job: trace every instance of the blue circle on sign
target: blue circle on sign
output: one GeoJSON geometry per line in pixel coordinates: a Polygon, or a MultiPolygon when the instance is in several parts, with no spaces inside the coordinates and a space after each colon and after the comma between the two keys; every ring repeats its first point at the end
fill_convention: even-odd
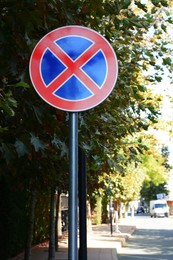
{"type": "MultiPolygon", "coordinates": [[[[74,74],[68,78],[63,84],[54,91],[54,95],[65,100],[78,101],[86,99],[92,96],[93,94],[89,88],[74,74]]],[[[61,61],[59,57],[48,48],[47,48],[43,54],[41,61],[40,71],[42,78],[44,82],[47,87],[64,71],[67,69],[66,65],[61,61]]],[[[99,89],[101,89],[103,85],[107,75],[107,66],[106,59],[101,49],[94,54],[80,69],[94,82],[99,89]]],[[[78,59],[93,43],[92,41],[84,37],[78,36],[67,36],[54,41],[66,54],[70,59],[74,61],[78,59]]]]}

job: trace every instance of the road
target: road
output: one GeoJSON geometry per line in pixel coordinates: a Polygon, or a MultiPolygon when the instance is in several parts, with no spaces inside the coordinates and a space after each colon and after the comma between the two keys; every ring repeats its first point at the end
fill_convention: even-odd
{"type": "Polygon", "coordinates": [[[166,218],[152,218],[144,214],[139,214],[134,217],[134,222],[137,226],[137,230],[133,233],[132,238],[130,238],[125,247],[118,249],[118,259],[121,260],[155,260],[153,259],[162,260],[173,260],[173,216],[166,218]]]}

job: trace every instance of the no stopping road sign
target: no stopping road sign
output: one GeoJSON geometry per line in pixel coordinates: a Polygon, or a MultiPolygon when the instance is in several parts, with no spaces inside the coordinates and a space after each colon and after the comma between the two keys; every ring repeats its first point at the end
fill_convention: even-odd
{"type": "Polygon", "coordinates": [[[97,32],[88,28],[80,26],[65,26],[52,31],[43,37],[38,43],[34,49],[30,61],[30,76],[34,87],[43,100],[55,107],[65,111],[71,111],[75,112],[87,110],[96,106],[106,99],[113,89],[117,80],[118,70],[118,65],[116,56],[113,49],[107,40],[97,32]]]}

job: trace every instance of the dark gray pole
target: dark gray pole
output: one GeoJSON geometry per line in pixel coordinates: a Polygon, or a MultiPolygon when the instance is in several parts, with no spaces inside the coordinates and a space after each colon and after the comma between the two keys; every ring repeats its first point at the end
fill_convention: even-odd
{"type": "Polygon", "coordinates": [[[112,236],[113,230],[113,224],[112,221],[113,223],[113,218],[112,205],[112,195],[110,198],[110,232],[112,236]]]}
{"type": "Polygon", "coordinates": [[[78,202],[78,150],[78,113],[76,112],[70,112],[69,115],[70,131],[69,138],[70,136],[69,147],[69,235],[68,240],[69,244],[68,251],[68,259],[71,260],[78,260],[78,236],[77,232],[78,228],[78,206],[77,208],[78,202]]]}
{"type": "Polygon", "coordinates": [[[79,260],[87,260],[87,225],[86,218],[87,212],[86,208],[87,192],[87,185],[86,166],[86,157],[84,153],[80,147],[79,148],[79,186],[79,225],[80,235],[79,244],[80,242],[79,251],[79,260]]]}
{"type": "MultiPolygon", "coordinates": [[[[113,222],[112,224],[113,221],[113,217],[112,206],[112,195],[111,193],[110,200],[110,232],[112,236],[113,230],[113,225],[112,227],[113,222]]],[[[112,194],[112,183],[110,183],[110,191],[112,194]]]]}

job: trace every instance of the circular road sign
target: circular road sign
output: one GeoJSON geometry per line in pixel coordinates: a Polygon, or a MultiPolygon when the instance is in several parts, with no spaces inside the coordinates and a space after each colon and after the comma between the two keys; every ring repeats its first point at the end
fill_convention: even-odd
{"type": "Polygon", "coordinates": [[[54,30],[45,35],[38,43],[34,49],[30,59],[30,76],[33,84],[36,90],[43,100],[44,100],[52,106],[65,111],[71,111],[75,112],[90,109],[96,106],[106,99],[113,89],[117,80],[118,70],[118,65],[116,56],[113,49],[107,40],[97,32],[88,28],[80,26],[66,26],[54,30]]]}

